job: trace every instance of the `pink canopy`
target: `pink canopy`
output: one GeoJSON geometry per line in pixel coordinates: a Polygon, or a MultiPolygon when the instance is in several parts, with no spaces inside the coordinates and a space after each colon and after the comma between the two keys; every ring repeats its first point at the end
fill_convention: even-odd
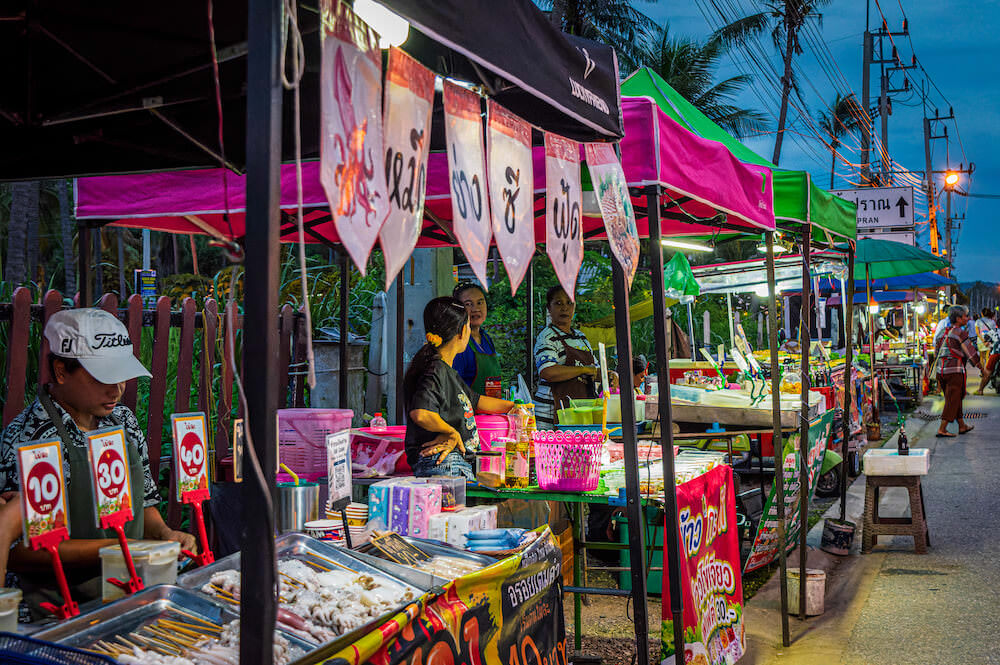
{"type": "MultiPolygon", "coordinates": [[[[719,231],[709,222],[691,223],[724,213],[726,225],[749,230],[774,229],[772,182],[769,168],[741,163],[720,143],[703,139],[685,130],[647,98],[625,98],[622,103],[626,131],[621,147],[625,175],[630,187],[662,186],[661,206],[664,211],[687,221],[662,217],[662,232],[664,236],[707,235],[719,231]]],[[[218,169],[91,177],[76,179],[76,215],[78,219],[112,219],[116,225],[180,233],[204,233],[238,238],[245,234],[245,177],[218,169]]],[[[439,246],[456,244],[450,229],[451,209],[447,159],[444,153],[430,154],[427,183],[427,218],[418,246],[439,246]]],[[[303,163],[303,195],[308,242],[339,242],[318,177],[319,162],[303,163]]],[[[285,164],[281,172],[281,209],[288,214],[281,231],[283,241],[295,241],[294,210],[296,206],[295,166],[285,164]]],[[[535,192],[545,193],[544,148],[533,148],[535,192]]],[[[584,239],[605,238],[600,217],[584,217],[584,239]]],[[[544,200],[536,200],[536,242],[544,242],[544,200]]],[[[649,235],[645,216],[637,215],[640,235],[649,235]]],[[[644,198],[634,200],[640,211],[646,207],[644,198]]]]}

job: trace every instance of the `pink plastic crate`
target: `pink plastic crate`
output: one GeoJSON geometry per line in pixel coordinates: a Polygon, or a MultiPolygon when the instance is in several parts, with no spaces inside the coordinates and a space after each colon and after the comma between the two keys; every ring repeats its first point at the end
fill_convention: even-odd
{"type": "Polygon", "coordinates": [[[536,470],[539,488],[545,490],[568,491],[591,491],[597,489],[600,478],[600,459],[604,442],[564,441],[546,441],[536,436],[534,441],[536,470]]]}
{"type": "Polygon", "coordinates": [[[345,409],[278,409],[278,426],[279,460],[298,474],[309,476],[316,474],[326,475],[327,469],[326,440],[327,434],[350,429],[353,411],[345,409]]]}

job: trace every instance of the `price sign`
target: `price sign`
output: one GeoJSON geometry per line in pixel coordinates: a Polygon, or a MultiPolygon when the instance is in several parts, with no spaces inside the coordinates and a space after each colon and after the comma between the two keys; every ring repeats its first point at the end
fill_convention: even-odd
{"type": "Polygon", "coordinates": [[[172,415],[172,424],[174,448],[174,462],[178,500],[187,503],[206,500],[209,496],[208,483],[208,458],[206,418],[203,412],[194,413],[176,414],[172,415]]]}
{"type": "Polygon", "coordinates": [[[233,425],[233,449],[232,447],[234,478],[235,482],[242,482],[243,477],[242,472],[243,456],[245,443],[244,428],[244,419],[235,419],[233,425]]]}
{"type": "Polygon", "coordinates": [[[328,504],[332,510],[341,510],[349,504],[352,494],[352,470],[350,448],[350,433],[348,429],[326,435],[326,440],[328,464],[328,477],[329,493],[328,504]]]}
{"type": "Polygon", "coordinates": [[[97,431],[87,436],[91,479],[94,491],[97,525],[105,529],[123,525],[134,518],[128,458],[124,429],[119,427],[97,431]]]}
{"type": "Polygon", "coordinates": [[[47,540],[56,543],[69,536],[61,444],[57,438],[53,440],[27,442],[17,449],[17,463],[20,480],[20,491],[25,500],[21,502],[25,541],[35,549],[47,546],[47,540]]]}

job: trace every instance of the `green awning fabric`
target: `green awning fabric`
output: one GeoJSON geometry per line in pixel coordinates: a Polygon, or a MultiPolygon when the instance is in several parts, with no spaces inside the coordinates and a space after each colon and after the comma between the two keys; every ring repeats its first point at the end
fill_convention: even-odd
{"type": "Polygon", "coordinates": [[[947,268],[950,265],[947,260],[910,245],[892,241],[867,238],[857,241],[856,247],[854,276],[855,280],[880,279],[913,275],[947,268]]]}
{"type": "Polygon", "coordinates": [[[621,85],[622,95],[647,97],[653,100],[662,110],[691,131],[704,138],[717,141],[725,145],[740,161],[769,167],[773,169],[774,206],[776,219],[794,223],[813,223],[815,239],[826,240],[826,232],[845,238],[856,239],[856,206],[841,199],[812,184],[810,175],[806,172],[782,170],[744,145],[715,123],[673,89],[663,78],[650,68],[641,68],[628,77],[621,85]]]}

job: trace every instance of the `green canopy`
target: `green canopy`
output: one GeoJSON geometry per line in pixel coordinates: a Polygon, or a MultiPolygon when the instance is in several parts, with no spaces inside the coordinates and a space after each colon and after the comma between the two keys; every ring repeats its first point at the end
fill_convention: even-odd
{"type": "Polygon", "coordinates": [[[913,246],[893,241],[872,239],[857,240],[855,255],[855,267],[854,276],[855,280],[880,279],[908,276],[947,268],[950,264],[944,259],[913,246]]]}
{"type": "Polygon", "coordinates": [[[622,96],[649,97],[665,113],[697,135],[724,144],[734,156],[746,163],[761,165],[771,168],[773,173],[774,206],[776,219],[794,223],[811,223],[814,227],[814,238],[825,239],[825,232],[845,238],[856,239],[856,206],[815,186],[807,172],[782,170],[766,159],[758,155],[729,134],[673,89],[666,81],[650,68],[641,68],[628,77],[621,85],[622,96]]]}

